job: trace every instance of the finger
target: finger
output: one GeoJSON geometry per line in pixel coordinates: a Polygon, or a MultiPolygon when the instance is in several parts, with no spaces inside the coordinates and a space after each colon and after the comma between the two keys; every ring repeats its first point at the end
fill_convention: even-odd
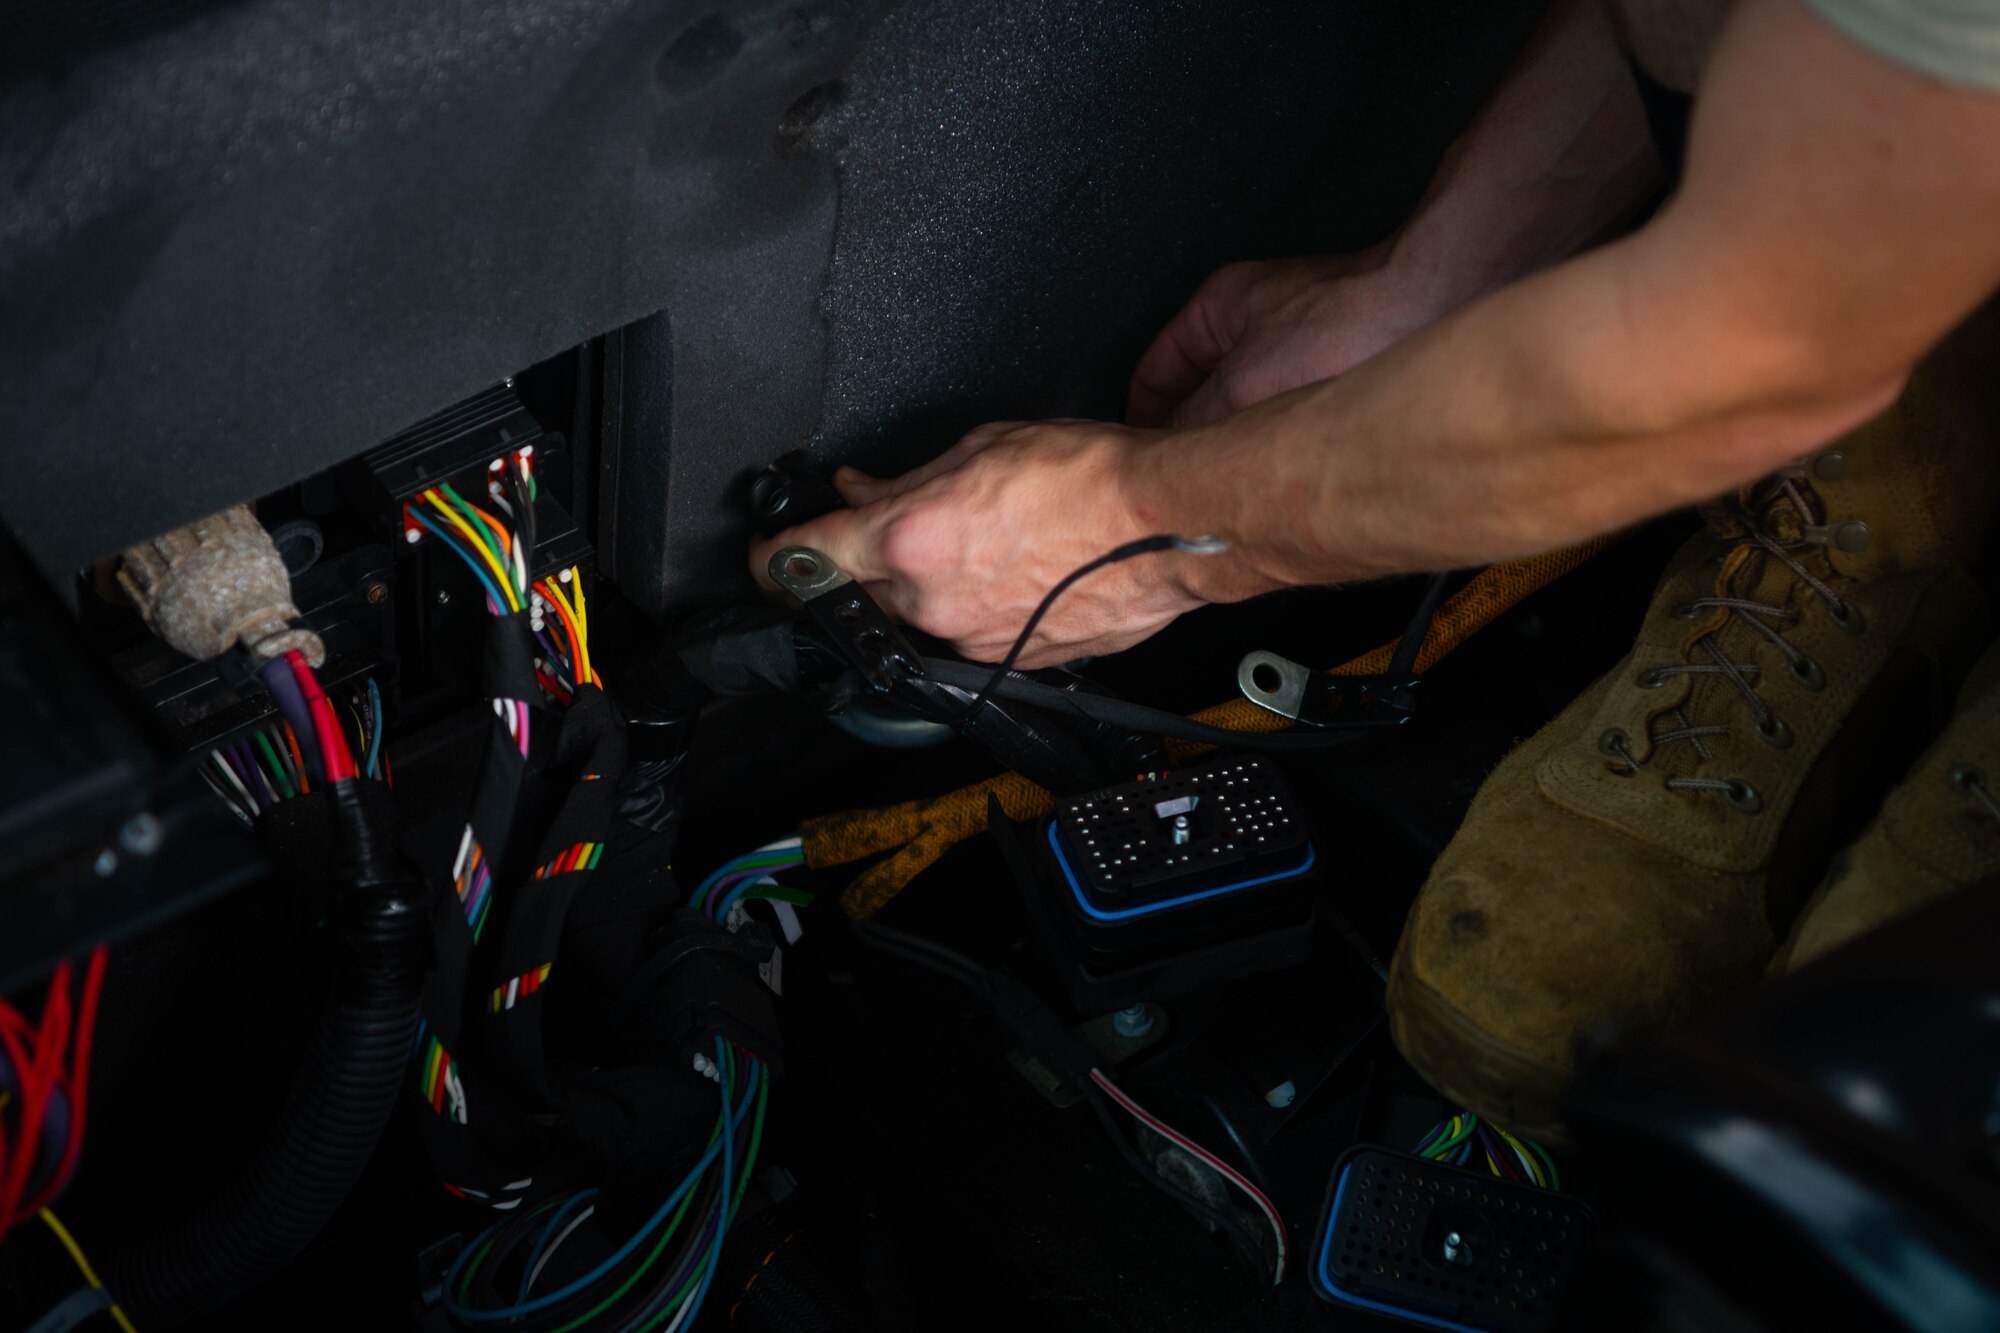
{"type": "Polygon", "coordinates": [[[845,503],[853,509],[886,497],[894,481],[872,477],[853,467],[843,466],[835,470],[833,478],[834,487],[845,503]]]}
{"type": "Polygon", "coordinates": [[[1174,408],[1208,379],[1218,363],[1240,337],[1243,325],[1242,303],[1235,292],[1234,265],[1213,275],[1163,330],[1139,360],[1128,387],[1127,423],[1144,428],[1169,425],[1174,408]]]}
{"type": "Polygon", "coordinates": [[[881,535],[885,517],[885,506],[877,504],[855,509],[834,511],[784,531],[771,538],[753,542],[750,553],[751,573],[764,588],[775,591],[778,587],[769,574],[768,563],[773,552],[792,546],[809,547],[827,556],[837,567],[863,583],[887,577],[881,562],[881,535]]]}

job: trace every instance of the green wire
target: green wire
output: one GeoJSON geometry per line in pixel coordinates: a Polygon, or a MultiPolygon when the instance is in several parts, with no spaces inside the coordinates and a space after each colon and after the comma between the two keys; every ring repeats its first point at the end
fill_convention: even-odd
{"type": "MultiPolygon", "coordinates": [[[[760,1087],[752,1134],[746,1154],[746,1161],[725,1227],[733,1223],[749,1184],[761,1143],[769,1086],[767,1079],[760,1087]]],[[[678,1310],[692,1294],[708,1267],[709,1258],[705,1255],[678,1292],[644,1328],[655,1328],[678,1310]]]]}
{"type": "Polygon", "coordinates": [[[1464,1122],[1459,1133],[1428,1149],[1423,1155],[1438,1160],[1475,1133],[1479,1123],[1478,1117],[1468,1114],[1463,1117],[1464,1122]]]}
{"type": "MultiPolygon", "coordinates": [[[[464,513],[465,517],[484,534],[495,558],[506,572],[509,586],[513,586],[513,567],[508,557],[508,547],[499,540],[498,536],[477,510],[464,501],[449,483],[440,484],[439,490],[464,513]]],[[[517,595],[520,589],[513,588],[517,595]]]]}
{"type": "Polygon", "coordinates": [[[284,799],[291,799],[296,796],[296,792],[287,774],[285,766],[279,762],[268,736],[261,730],[253,733],[253,740],[262,753],[274,777],[284,799]]]}
{"type": "Polygon", "coordinates": [[[1551,1156],[1541,1145],[1531,1140],[1524,1140],[1531,1151],[1543,1163],[1548,1175],[1550,1190],[1561,1191],[1560,1178],[1551,1156]]]}
{"type": "MultiPolygon", "coordinates": [[[[597,1305],[583,1314],[553,1330],[549,1333],[569,1333],[589,1322],[618,1301],[651,1269],[675,1235],[697,1192],[691,1188],[681,1201],[660,1238],[640,1266],[631,1273],[618,1288],[597,1305]]],[[[720,1115],[704,1151],[719,1141],[721,1134],[727,1131],[728,1117],[726,1111],[720,1115]]]]}
{"type": "Polygon", "coordinates": [[[810,892],[782,886],[769,886],[745,894],[745,898],[759,898],[780,901],[799,906],[810,906],[816,901],[815,896],[810,892]]]}

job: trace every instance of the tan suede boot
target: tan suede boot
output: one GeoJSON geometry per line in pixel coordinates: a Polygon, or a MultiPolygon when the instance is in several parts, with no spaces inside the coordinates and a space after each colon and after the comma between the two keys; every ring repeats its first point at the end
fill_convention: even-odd
{"type": "Polygon", "coordinates": [[[1884,802],[1880,814],[1856,842],[1837,857],[1831,873],[1802,910],[1790,936],[1770,966],[1773,973],[1787,973],[1898,916],[1946,894],[2000,874],[2000,752],[2000,643],[1987,650],[1966,681],[1950,725],[1884,802]]]}
{"type": "Polygon", "coordinates": [[[1989,515],[2000,446],[1989,338],[1961,334],[1926,361],[1897,407],[1813,458],[1721,505],[1666,571],[1632,653],[1492,773],[1413,906],[1392,966],[1388,994],[1392,1033],[1410,1063],[1453,1101],[1536,1138],[1562,1138],[1558,1108],[1580,1040],[1604,1030],[1627,1033],[1663,1026],[1757,980],[1834,849],[1849,840],[1941,721],[1951,689],[1987,633],[1983,600],[1963,569],[1989,515]]]}

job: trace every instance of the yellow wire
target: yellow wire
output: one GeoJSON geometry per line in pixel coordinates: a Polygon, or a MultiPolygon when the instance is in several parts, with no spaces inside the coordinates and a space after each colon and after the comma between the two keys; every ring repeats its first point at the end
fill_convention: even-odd
{"type": "Polygon", "coordinates": [[[430,502],[437,511],[460,531],[494,573],[498,586],[508,601],[510,611],[520,611],[520,605],[511,575],[505,571],[490,546],[476,530],[470,526],[457,510],[445,502],[434,489],[423,493],[424,498],[430,502]]]}
{"type": "Polygon", "coordinates": [[[588,622],[586,601],[580,569],[572,565],[570,572],[572,576],[571,587],[573,594],[574,609],[580,629],[587,635],[589,627],[588,622]]]}
{"type": "MultiPolygon", "coordinates": [[[[103,1291],[104,1286],[78,1243],[68,1229],[49,1208],[43,1208],[38,1214],[60,1241],[91,1288],[103,1291]]],[[[113,1319],[125,1333],[136,1333],[132,1323],[114,1298],[108,1306],[113,1319]]]]}
{"type": "Polygon", "coordinates": [[[1518,1138],[1497,1126],[1493,1126],[1504,1141],[1515,1149],[1523,1164],[1528,1167],[1532,1177],[1539,1186],[1547,1188],[1548,1182],[1541,1165],[1518,1138]]]}
{"type": "Polygon", "coordinates": [[[558,582],[554,580],[545,580],[542,586],[549,597],[566,615],[572,631],[573,645],[578,660],[574,664],[577,674],[577,683],[598,683],[593,669],[590,664],[586,630],[583,623],[558,582]]]}

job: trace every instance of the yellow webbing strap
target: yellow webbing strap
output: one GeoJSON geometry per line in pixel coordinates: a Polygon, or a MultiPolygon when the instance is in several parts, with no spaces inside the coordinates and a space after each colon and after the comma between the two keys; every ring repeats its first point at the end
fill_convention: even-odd
{"type": "MultiPolygon", "coordinates": [[[[888,852],[893,853],[856,877],[842,895],[842,908],[855,919],[869,919],[887,905],[909,882],[953,846],[985,829],[989,796],[997,797],[1007,817],[1020,822],[1052,812],[1056,798],[1038,785],[1011,771],[945,794],[878,808],[841,812],[808,819],[801,829],[806,864],[815,868],[844,864],[888,852]]],[[[1612,539],[1605,537],[1550,553],[1487,567],[1439,606],[1415,667],[1424,672],[1500,615],[1602,550],[1612,539]]],[[[1289,721],[1237,697],[1192,715],[1195,721],[1248,733],[1284,730],[1289,721]]],[[[1387,668],[1396,644],[1392,641],[1335,668],[1331,674],[1375,674],[1387,668]]],[[[1168,749],[1176,759],[1186,759],[1214,748],[1203,744],[1168,739],[1168,749]]]]}

